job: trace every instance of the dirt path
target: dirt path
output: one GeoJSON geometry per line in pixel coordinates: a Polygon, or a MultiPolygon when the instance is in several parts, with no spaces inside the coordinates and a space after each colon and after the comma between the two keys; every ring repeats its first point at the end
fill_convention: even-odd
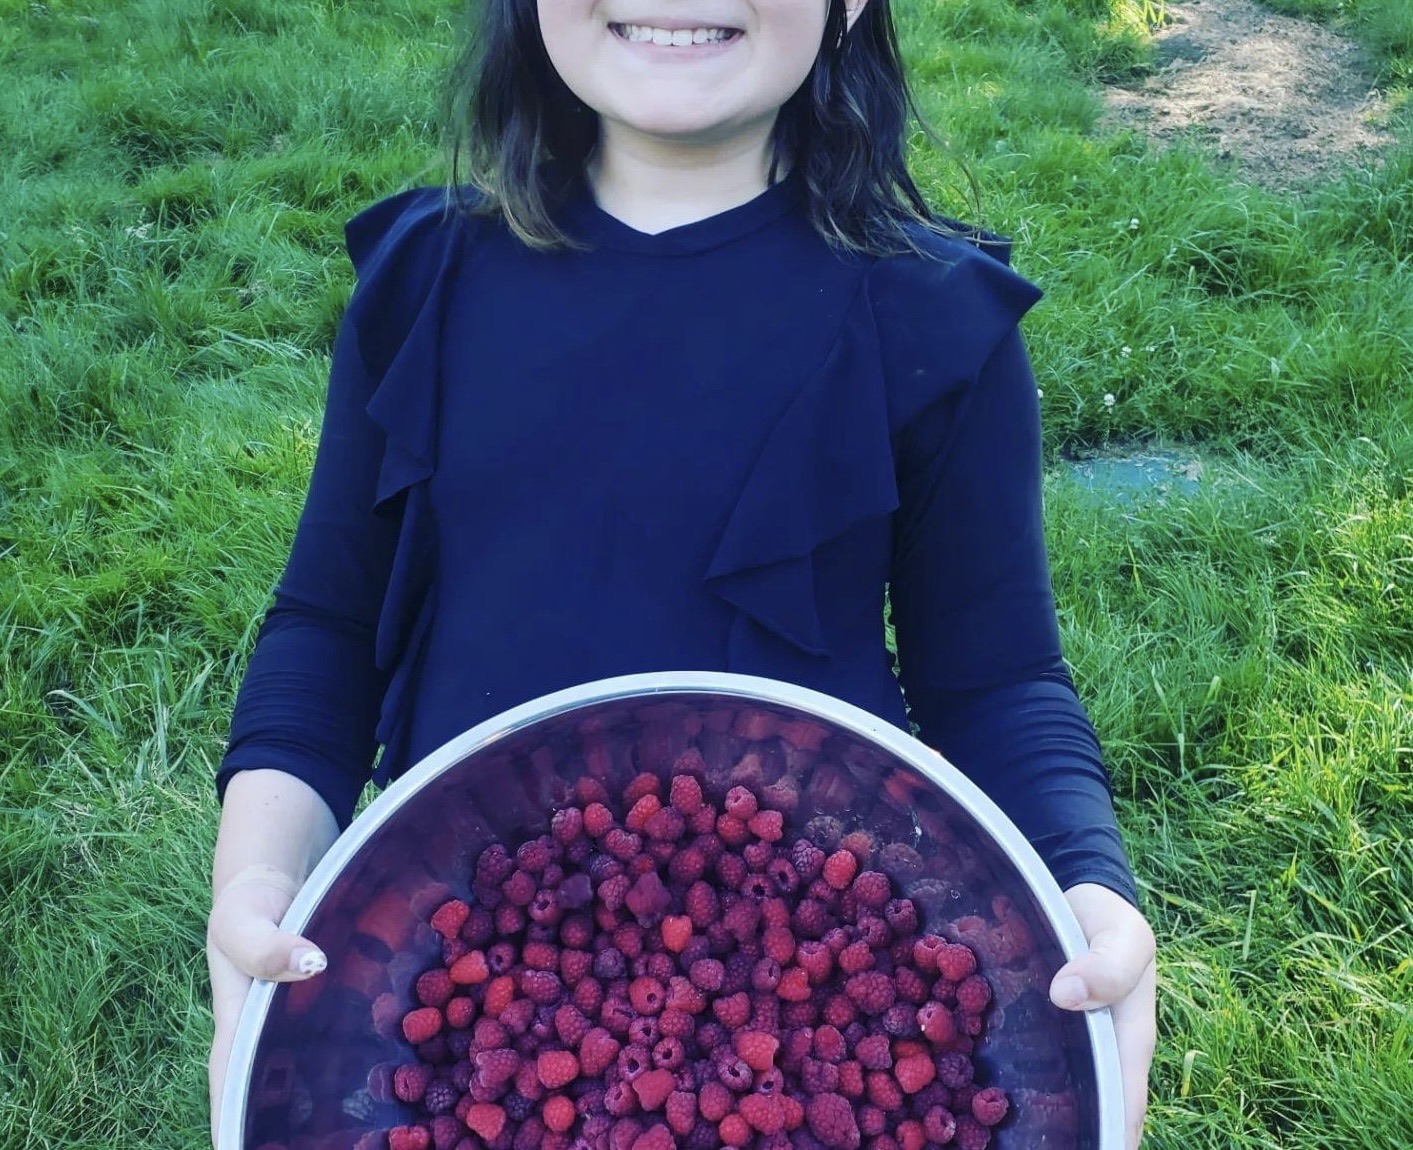
{"type": "Polygon", "coordinates": [[[1381,126],[1387,106],[1372,86],[1374,71],[1362,47],[1317,24],[1273,13],[1247,0],[1181,0],[1166,7],[1171,23],[1155,35],[1159,68],[1136,86],[1112,87],[1106,91],[1106,126],[1131,128],[1164,144],[1191,138],[1235,162],[1248,180],[1276,190],[1295,190],[1334,176],[1342,167],[1377,165],[1379,151],[1394,140],[1381,126]]]}

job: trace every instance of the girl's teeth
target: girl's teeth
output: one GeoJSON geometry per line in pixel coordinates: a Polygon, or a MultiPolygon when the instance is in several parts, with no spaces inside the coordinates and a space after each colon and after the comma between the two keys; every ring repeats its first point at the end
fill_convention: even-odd
{"type": "Polygon", "coordinates": [[[670,30],[648,26],[626,25],[621,27],[621,35],[631,42],[650,42],[656,45],[679,47],[721,41],[730,37],[730,31],[718,28],[701,28],[690,30],[684,29],[670,30]]]}

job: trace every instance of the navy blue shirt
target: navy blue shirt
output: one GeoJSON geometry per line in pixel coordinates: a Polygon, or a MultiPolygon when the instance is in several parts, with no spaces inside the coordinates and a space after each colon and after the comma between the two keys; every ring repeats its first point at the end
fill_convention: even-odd
{"type": "Polygon", "coordinates": [[[529,250],[498,221],[448,212],[442,189],[418,189],[372,206],[345,230],[359,281],[338,335],[320,450],[294,545],[239,694],[218,786],[240,769],[277,768],[309,782],[345,826],[382,745],[376,780],[384,783],[466,728],[530,698],[602,677],[660,670],[727,670],[797,683],[846,700],[906,729],[909,723],[992,796],[1034,844],[1063,886],[1092,880],[1135,898],[1095,737],[1062,661],[1042,533],[1038,396],[1016,324],[1040,293],[1006,266],[1004,246],[929,235],[926,254],[880,259],[840,256],[807,222],[801,185],[790,178],[736,209],[652,236],[603,213],[586,190],[564,209],[562,223],[584,248],[546,253],[529,250]],[[885,647],[884,595],[891,597],[900,674],[885,647]]]}

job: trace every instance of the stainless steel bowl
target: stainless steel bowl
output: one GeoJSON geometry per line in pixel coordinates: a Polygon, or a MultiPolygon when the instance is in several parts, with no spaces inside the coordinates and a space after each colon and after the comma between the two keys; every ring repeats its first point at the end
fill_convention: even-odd
{"type": "Polygon", "coordinates": [[[1036,944],[1027,956],[986,968],[996,994],[988,1030],[975,1055],[985,1079],[1009,1092],[1013,1112],[991,1142],[999,1150],[1122,1150],[1122,1097],[1116,1039],[1107,1010],[1077,1015],[1051,1007],[1046,990],[1055,970],[1085,947],[1081,930],[1051,875],[1017,829],[973,783],[917,740],[862,710],[819,693],[769,680],[718,673],[673,673],[621,677],[566,690],[517,707],[445,744],[386,790],[331,847],[292,905],[283,926],[313,939],[329,956],[329,971],[304,984],[255,983],[239,1022],[220,1114],[221,1146],[249,1150],[352,1150],[364,1135],[410,1120],[411,1112],[390,1096],[389,1073],[411,1055],[392,1027],[374,1025],[372,1003],[410,1010],[415,977],[440,959],[440,937],[425,924],[430,911],[448,896],[467,897],[474,857],[493,839],[514,843],[545,831],[552,804],[586,770],[623,782],[639,769],[664,769],[689,741],[699,745],[709,765],[735,763],[748,749],[801,783],[801,800],[789,823],[795,830],[821,812],[913,849],[899,852],[893,878],[918,905],[926,928],[1006,910],[1036,944]],[[790,721],[813,724],[817,751],[767,733],[790,721]]]}

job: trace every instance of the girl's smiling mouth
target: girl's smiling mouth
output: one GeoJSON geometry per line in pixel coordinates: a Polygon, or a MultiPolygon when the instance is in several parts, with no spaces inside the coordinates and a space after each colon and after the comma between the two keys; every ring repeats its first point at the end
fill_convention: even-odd
{"type": "Polygon", "coordinates": [[[675,48],[707,46],[726,43],[743,35],[740,29],[707,25],[697,26],[685,26],[674,22],[674,27],[643,23],[611,23],[609,27],[617,37],[628,42],[675,48]]]}

